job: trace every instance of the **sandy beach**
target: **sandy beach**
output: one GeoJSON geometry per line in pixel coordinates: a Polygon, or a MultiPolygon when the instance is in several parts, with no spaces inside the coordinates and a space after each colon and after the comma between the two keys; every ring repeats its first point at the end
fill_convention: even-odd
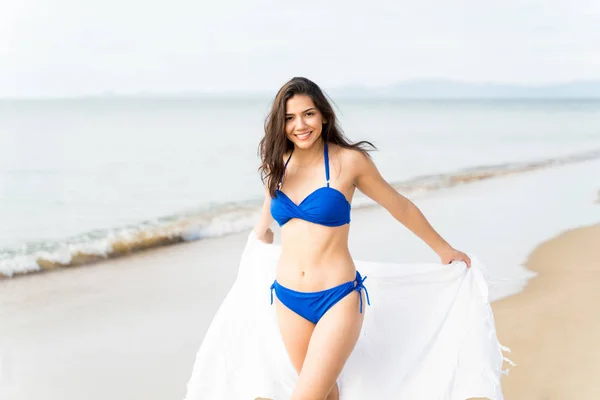
{"type": "Polygon", "coordinates": [[[540,274],[531,280],[523,292],[492,304],[495,315],[499,339],[512,350],[511,359],[518,364],[503,380],[503,389],[507,400],[534,399],[600,399],[600,346],[597,341],[600,336],[600,223],[593,226],[573,229],[539,245],[530,255],[526,263],[528,268],[540,274]]]}
{"type": "MultiPolygon", "coordinates": [[[[174,245],[87,266],[7,279],[0,282],[0,399],[21,400],[180,399],[184,396],[197,350],[212,318],[235,279],[239,260],[248,231],[230,236],[174,245]]],[[[591,244],[598,241],[599,226],[574,231],[558,238],[560,245],[544,244],[529,256],[536,246],[566,230],[598,222],[597,183],[594,178],[600,170],[600,160],[586,163],[499,178],[442,191],[414,200],[438,229],[457,247],[474,253],[488,265],[493,278],[501,278],[491,300],[519,292],[527,280],[520,266],[523,262],[539,274],[522,293],[494,303],[499,339],[513,350],[511,357],[518,365],[505,380],[506,399],[511,400],[538,398],[554,399],[595,398],[592,378],[598,373],[598,353],[593,341],[598,337],[598,295],[592,291],[600,272],[591,244]],[[556,197],[555,185],[570,185],[571,190],[556,197]],[[557,262],[562,257],[570,263],[557,262]]],[[[379,207],[353,212],[353,229],[350,240],[351,251],[356,258],[377,261],[435,261],[436,255],[379,207]]],[[[265,288],[265,302],[270,292],[265,288]]]]}

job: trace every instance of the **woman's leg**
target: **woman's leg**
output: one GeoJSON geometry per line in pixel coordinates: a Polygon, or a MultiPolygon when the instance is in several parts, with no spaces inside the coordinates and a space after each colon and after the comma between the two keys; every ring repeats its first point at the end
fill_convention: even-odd
{"type": "Polygon", "coordinates": [[[353,349],[360,335],[364,314],[359,313],[359,292],[353,291],[329,309],[316,325],[312,334],[300,373],[297,385],[292,395],[292,400],[336,400],[340,397],[337,393],[336,381],[353,349]]]}
{"type": "Polygon", "coordinates": [[[333,387],[329,393],[329,394],[326,399],[327,400],[339,400],[339,389],[336,382],[333,387]]]}
{"type": "Polygon", "coordinates": [[[298,374],[300,374],[304,361],[311,336],[315,327],[313,323],[300,316],[286,307],[277,298],[276,303],[276,309],[279,328],[281,333],[284,345],[291,361],[298,374]]]}

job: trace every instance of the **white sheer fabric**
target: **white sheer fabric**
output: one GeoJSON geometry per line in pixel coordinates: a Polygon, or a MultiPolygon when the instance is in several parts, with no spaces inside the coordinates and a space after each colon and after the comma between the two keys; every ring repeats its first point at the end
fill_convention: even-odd
{"type": "MultiPolygon", "coordinates": [[[[443,264],[396,264],[355,261],[358,270],[364,276],[372,306],[365,305],[366,315],[360,337],[338,381],[341,400],[387,399],[461,400],[473,397],[485,397],[496,400],[503,399],[500,383],[503,359],[502,348],[497,339],[494,320],[487,296],[487,286],[480,262],[472,256],[472,268],[467,269],[464,263],[443,264]]],[[[297,377],[284,348],[277,325],[275,307],[270,305],[270,291],[280,247],[261,243],[252,231],[249,237],[241,259],[238,275],[234,284],[214,318],[199,349],[185,399],[248,400],[260,397],[278,400],[289,399],[297,377]]]]}

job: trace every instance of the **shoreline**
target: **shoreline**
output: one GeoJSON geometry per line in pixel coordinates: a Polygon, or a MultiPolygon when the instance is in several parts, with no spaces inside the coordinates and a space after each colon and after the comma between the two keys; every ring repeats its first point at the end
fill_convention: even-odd
{"type": "Polygon", "coordinates": [[[600,222],[592,225],[569,229],[538,245],[530,254],[526,262],[527,268],[537,273],[529,282],[522,292],[492,303],[499,340],[513,351],[507,356],[517,364],[503,380],[502,385],[506,399],[585,399],[600,398],[600,383],[594,378],[600,375],[600,346],[596,345],[600,333],[600,292],[599,287],[600,278],[600,222]]]}
{"type": "MultiPolygon", "coordinates": [[[[107,237],[88,242],[64,240],[60,248],[33,254],[22,254],[0,260],[0,281],[21,276],[94,264],[110,259],[126,257],[137,252],[172,245],[177,243],[222,237],[250,230],[260,211],[260,203],[253,205],[249,203],[240,208],[223,210],[222,214],[193,214],[185,217],[181,216],[165,222],[155,223],[141,223],[139,227],[115,227],[107,237]],[[220,219],[224,225],[214,224],[220,219]]],[[[400,182],[391,183],[395,189],[412,199],[418,200],[424,196],[435,196],[441,192],[467,187],[512,176],[527,175],[540,170],[550,170],[570,165],[600,160],[600,149],[561,157],[517,163],[502,164],[487,166],[483,165],[476,168],[464,168],[451,172],[428,176],[420,176],[400,182]]],[[[372,208],[376,203],[359,193],[353,200],[353,210],[360,212],[372,208]]]]}

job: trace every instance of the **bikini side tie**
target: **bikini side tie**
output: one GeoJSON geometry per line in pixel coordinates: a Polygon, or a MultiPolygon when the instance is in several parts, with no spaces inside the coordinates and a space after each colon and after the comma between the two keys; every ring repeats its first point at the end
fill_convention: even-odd
{"type": "Polygon", "coordinates": [[[361,292],[361,290],[364,290],[366,295],[368,305],[370,306],[370,301],[368,292],[367,288],[366,288],[363,283],[365,279],[366,281],[367,276],[363,277],[362,278],[358,272],[357,271],[356,285],[354,289],[355,290],[359,293],[360,303],[360,311],[362,314],[363,310],[363,302],[361,292]]]}

